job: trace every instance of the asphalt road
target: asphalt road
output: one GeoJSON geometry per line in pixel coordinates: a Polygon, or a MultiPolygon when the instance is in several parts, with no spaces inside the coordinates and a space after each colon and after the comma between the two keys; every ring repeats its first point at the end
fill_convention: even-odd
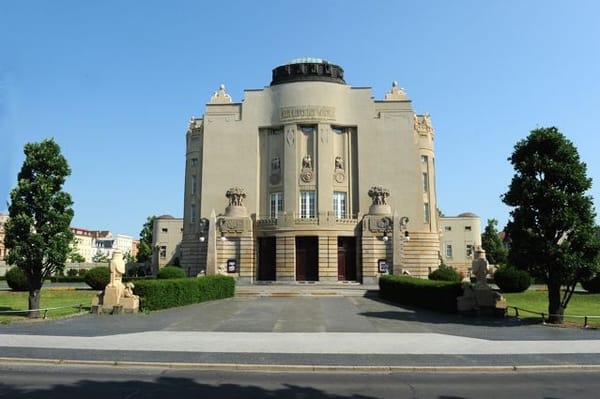
{"type": "Polygon", "coordinates": [[[11,398],[77,399],[110,398],[205,398],[308,398],[312,399],[379,398],[435,398],[439,399],[480,398],[567,398],[571,399],[596,397],[600,389],[600,373],[581,370],[569,372],[521,372],[499,373],[417,373],[413,372],[391,373],[346,373],[332,372],[310,373],[274,373],[211,371],[184,369],[60,366],[19,365],[15,366],[0,365],[0,398],[11,398]]]}

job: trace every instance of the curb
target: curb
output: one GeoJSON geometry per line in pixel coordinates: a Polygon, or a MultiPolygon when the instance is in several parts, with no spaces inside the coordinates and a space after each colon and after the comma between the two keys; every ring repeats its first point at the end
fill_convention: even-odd
{"type": "Polygon", "coordinates": [[[567,365],[523,365],[501,366],[357,366],[335,365],[275,365],[253,364],[217,363],[195,363],[161,362],[109,361],[76,360],[64,359],[30,358],[14,358],[0,357],[0,364],[25,365],[54,365],[100,367],[149,368],[211,370],[256,372],[299,372],[303,373],[318,372],[379,373],[428,372],[465,373],[497,373],[520,372],[536,372],[543,371],[547,372],[570,371],[600,371],[600,365],[571,364],[567,365]]]}

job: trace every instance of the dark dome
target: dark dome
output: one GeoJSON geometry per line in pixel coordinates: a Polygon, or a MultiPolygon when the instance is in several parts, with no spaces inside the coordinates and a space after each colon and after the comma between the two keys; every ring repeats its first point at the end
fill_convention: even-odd
{"type": "Polygon", "coordinates": [[[459,213],[458,217],[477,217],[479,216],[471,212],[465,212],[460,214],[459,213]]]}
{"type": "Polygon", "coordinates": [[[319,81],[336,83],[341,84],[346,84],[343,78],[344,71],[339,65],[332,64],[325,60],[318,58],[301,58],[290,61],[290,63],[274,68],[272,72],[272,77],[271,86],[286,83],[302,81],[319,81]]]}

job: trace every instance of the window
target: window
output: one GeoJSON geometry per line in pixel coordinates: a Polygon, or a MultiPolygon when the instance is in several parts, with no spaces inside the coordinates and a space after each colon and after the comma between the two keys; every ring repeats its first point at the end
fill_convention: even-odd
{"type": "Polygon", "coordinates": [[[426,193],[428,192],[428,174],[427,172],[423,172],[422,175],[422,180],[423,192],[426,193]]]}
{"type": "Polygon", "coordinates": [[[270,201],[269,212],[270,218],[278,218],[279,214],[283,213],[283,193],[279,192],[275,192],[277,193],[271,193],[270,196],[269,203],[270,201]]]}
{"type": "Polygon", "coordinates": [[[471,244],[467,244],[466,247],[466,255],[467,257],[471,257],[473,254],[473,245],[471,244]]]}
{"type": "Polygon", "coordinates": [[[421,162],[427,164],[428,160],[428,156],[424,155],[421,155],[421,162]]]}
{"type": "Polygon", "coordinates": [[[316,218],[315,207],[315,191],[300,191],[300,208],[299,210],[300,218],[316,218]]]}
{"type": "Polygon", "coordinates": [[[429,223],[429,205],[428,203],[424,203],[423,209],[424,223],[429,223]]]}
{"type": "Polygon", "coordinates": [[[166,259],[167,249],[167,247],[165,246],[160,246],[159,253],[160,260],[161,259],[166,259]]]}
{"type": "Polygon", "coordinates": [[[465,231],[471,231],[471,226],[465,226],[465,231]]]}
{"type": "Polygon", "coordinates": [[[191,194],[194,195],[196,194],[197,188],[197,175],[193,174],[191,178],[191,194]]]}
{"type": "Polygon", "coordinates": [[[453,257],[453,253],[452,244],[446,244],[446,258],[451,258],[453,257]]]}
{"type": "Polygon", "coordinates": [[[451,226],[446,226],[445,225],[444,230],[449,232],[450,230],[451,232],[452,228],[451,226]]]}
{"type": "Polygon", "coordinates": [[[198,158],[192,158],[191,161],[191,165],[193,166],[197,166],[198,162],[198,158]]]}
{"type": "Polygon", "coordinates": [[[346,192],[334,192],[333,199],[333,209],[336,219],[344,219],[347,217],[346,212],[346,192]]]}
{"type": "Polygon", "coordinates": [[[196,221],[196,207],[193,203],[190,208],[190,224],[194,224],[196,221]]]}
{"type": "Polygon", "coordinates": [[[160,230],[164,233],[167,233],[168,232],[168,228],[163,228],[160,230]]]}

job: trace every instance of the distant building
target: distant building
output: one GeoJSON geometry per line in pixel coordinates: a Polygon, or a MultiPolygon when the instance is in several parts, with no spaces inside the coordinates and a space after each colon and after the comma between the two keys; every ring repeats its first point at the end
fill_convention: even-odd
{"type": "Polygon", "coordinates": [[[85,259],[85,262],[92,262],[93,252],[93,236],[92,231],[85,229],[74,227],[70,228],[74,236],[73,242],[72,246],[75,251],[85,259]]]}
{"type": "Polygon", "coordinates": [[[155,219],[153,227],[153,257],[152,266],[154,272],[167,265],[180,265],[180,246],[182,239],[183,223],[183,219],[174,217],[170,215],[162,215],[155,219]]]}
{"type": "Polygon", "coordinates": [[[99,257],[105,257],[110,259],[115,249],[119,249],[123,254],[124,256],[132,254],[133,250],[133,238],[130,236],[118,234],[114,237],[110,231],[92,231],[92,259],[96,259],[99,257]]]}
{"type": "Polygon", "coordinates": [[[480,217],[473,213],[467,212],[461,214],[456,217],[439,217],[439,223],[441,232],[440,253],[441,257],[446,265],[453,267],[468,276],[470,271],[474,253],[474,248],[481,245],[481,234],[480,217]]]}

